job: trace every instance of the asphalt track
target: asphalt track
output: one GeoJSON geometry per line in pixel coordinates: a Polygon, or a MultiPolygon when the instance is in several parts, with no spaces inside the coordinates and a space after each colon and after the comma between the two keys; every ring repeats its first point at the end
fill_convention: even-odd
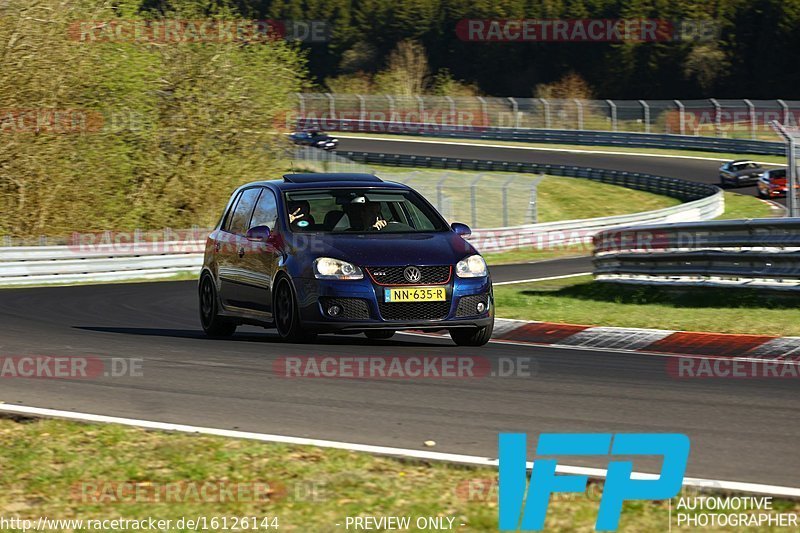
{"type": "MultiPolygon", "coordinates": [[[[539,432],[683,432],[692,439],[692,451],[687,476],[797,487],[800,462],[796,449],[800,428],[795,419],[800,403],[796,380],[677,380],[667,374],[667,359],[658,356],[491,343],[484,348],[458,348],[445,338],[398,335],[390,341],[370,342],[361,336],[321,336],[316,344],[281,344],[270,330],[243,328],[230,340],[204,339],[198,325],[194,282],[153,283],[0,290],[0,351],[4,356],[23,355],[91,356],[141,359],[142,376],[89,378],[77,380],[8,378],[0,380],[0,400],[7,403],[184,424],[423,450],[423,441],[436,440],[435,451],[495,457],[498,431],[528,432],[532,444],[539,432]],[[533,372],[518,375],[449,379],[418,378],[406,379],[285,378],[274,366],[281,357],[317,355],[350,356],[354,355],[483,357],[496,368],[500,360],[518,365],[527,361],[533,372]]],[[[563,458],[564,464],[604,467],[606,459],[563,458]]],[[[658,472],[658,462],[635,459],[635,470],[658,472]]],[[[553,264],[541,263],[530,267],[551,269],[553,264]]]]}
{"type": "MultiPolygon", "coordinates": [[[[516,162],[533,162],[542,164],[569,165],[647,173],[705,183],[719,184],[718,170],[722,163],[711,160],[640,156],[629,154],[621,155],[600,153],[530,150],[501,146],[487,146],[460,144],[455,140],[450,144],[402,140],[360,139],[341,137],[339,151],[383,152],[396,154],[469,159],[483,159],[516,162]]],[[[756,195],[756,186],[730,189],[741,194],[756,195]]]]}
{"type": "MultiPolygon", "coordinates": [[[[436,441],[435,451],[496,457],[498,431],[528,432],[531,454],[539,432],[682,432],[691,437],[692,449],[687,476],[797,487],[800,458],[796,452],[800,429],[796,421],[800,398],[796,379],[675,379],[666,371],[669,358],[652,355],[492,343],[482,348],[457,348],[447,339],[402,334],[389,341],[371,342],[361,336],[321,336],[315,344],[282,344],[269,329],[241,328],[231,340],[204,339],[198,325],[195,282],[151,283],[0,290],[0,352],[1,356],[46,355],[141,359],[142,376],[77,379],[0,379],[0,402],[175,423],[415,449],[423,449],[424,440],[436,441]],[[449,356],[484,358],[494,366],[530,364],[531,372],[460,379],[402,379],[286,378],[274,365],[284,356],[449,356]]],[[[712,162],[594,155],[526,153],[502,148],[468,148],[473,157],[531,158],[599,167],[639,169],[654,173],[702,179],[712,162]]],[[[586,271],[586,258],[560,262],[544,262],[493,268],[497,282],[586,271]]],[[[562,463],[605,468],[608,458],[564,457],[562,463]]],[[[658,472],[661,466],[657,458],[635,458],[634,470],[658,472]]],[[[345,147],[373,151],[390,148],[372,144],[345,147]]]]}

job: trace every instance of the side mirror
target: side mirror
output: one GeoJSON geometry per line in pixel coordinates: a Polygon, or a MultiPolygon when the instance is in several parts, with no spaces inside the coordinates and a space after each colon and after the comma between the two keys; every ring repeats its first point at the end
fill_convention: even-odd
{"type": "Polygon", "coordinates": [[[467,237],[471,235],[471,229],[466,224],[460,223],[451,223],[451,229],[458,235],[462,237],[467,237]]]}
{"type": "Polygon", "coordinates": [[[247,231],[246,235],[246,239],[250,241],[262,242],[266,242],[269,237],[271,233],[269,227],[265,226],[255,226],[247,231]]]}

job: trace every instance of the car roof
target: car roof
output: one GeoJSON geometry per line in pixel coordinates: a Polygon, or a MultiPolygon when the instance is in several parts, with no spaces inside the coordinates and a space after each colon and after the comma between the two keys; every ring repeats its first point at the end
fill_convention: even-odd
{"type": "Polygon", "coordinates": [[[749,163],[754,163],[754,161],[745,159],[739,159],[741,160],[736,160],[730,161],[729,165],[730,164],[734,164],[749,163]]]}
{"type": "Polygon", "coordinates": [[[251,182],[240,187],[245,188],[255,186],[268,186],[280,190],[293,190],[314,189],[323,187],[328,188],[355,188],[364,187],[387,188],[405,190],[409,190],[409,187],[401,183],[387,182],[372,174],[356,173],[304,173],[300,174],[286,174],[282,180],[268,180],[251,182]]]}

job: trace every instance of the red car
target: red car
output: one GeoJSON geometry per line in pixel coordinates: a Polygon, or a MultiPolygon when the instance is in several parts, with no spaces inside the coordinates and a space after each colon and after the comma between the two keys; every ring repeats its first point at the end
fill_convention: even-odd
{"type": "Polygon", "coordinates": [[[786,196],[788,188],[787,182],[786,169],[772,169],[765,172],[757,182],[757,193],[759,197],[764,198],[782,197],[786,196]]]}

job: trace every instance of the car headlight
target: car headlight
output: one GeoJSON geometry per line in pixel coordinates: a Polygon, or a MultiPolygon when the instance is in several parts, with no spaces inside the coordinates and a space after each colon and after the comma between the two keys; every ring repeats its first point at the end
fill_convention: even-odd
{"type": "Polygon", "coordinates": [[[457,276],[462,278],[483,277],[488,275],[488,269],[485,261],[481,256],[476,254],[468,257],[458,262],[456,266],[456,272],[457,276]]]}
{"type": "Polygon", "coordinates": [[[350,263],[336,259],[324,257],[319,257],[314,262],[314,270],[315,278],[320,279],[328,279],[351,280],[363,279],[363,273],[359,267],[350,263]]]}

